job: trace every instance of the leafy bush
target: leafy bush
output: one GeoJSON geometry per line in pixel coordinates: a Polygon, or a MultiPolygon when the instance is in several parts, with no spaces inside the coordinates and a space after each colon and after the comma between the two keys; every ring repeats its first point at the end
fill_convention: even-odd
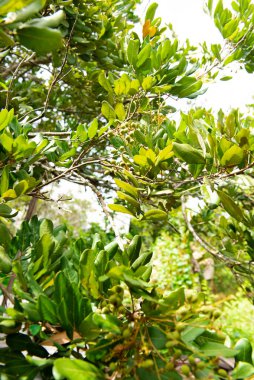
{"type": "Polygon", "coordinates": [[[45,1],[3,0],[0,6],[0,57],[1,61],[0,100],[4,108],[0,112],[0,286],[3,302],[0,312],[0,331],[7,346],[0,348],[0,378],[31,380],[39,374],[46,380],[152,379],[207,379],[248,378],[254,374],[249,341],[241,340],[234,348],[224,345],[225,337],[214,324],[220,313],[203,292],[187,291],[178,285],[189,284],[189,268],[181,279],[177,260],[170,292],[159,288],[155,279],[151,281],[154,237],[167,225],[166,230],[180,232],[182,240],[171,240],[175,244],[193,241],[216,260],[228,267],[251,296],[253,291],[253,273],[252,266],[254,241],[253,154],[254,149],[253,118],[234,110],[216,115],[210,110],[195,108],[180,114],[179,122],[173,121],[168,99],[194,99],[205,91],[204,84],[221,76],[218,71],[235,60],[250,73],[254,72],[253,55],[254,32],[252,27],[254,6],[250,0],[236,0],[226,9],[220,0],[214,8],[211,0],[206,4],[228,47],[225,52],[221,45],[203,46],[202,56],[198,56],[196,47],[188,42],[180,44],[173,32],[166,39],[160,17],[155,17],[157,4],[151,4],[147,10],[141,36],[132,30],[137,18],[134,13],[138,0],[45,1]],[[37,199],[50,202],[49,185],[58,184],[61,179],[93,190],[114,234],[114,238],[93,226],[88,234],[77,232],[82,222],[79,218],[74,232],[65,225],[56,225],[48,218],[41,220],[34,216],[37,199]],[[112,212],[127,214],[136,220],[131,239],[124,240],[112,216],[112,212]],[[221,368],[221,357],[235,358],[237,367],[230,371],[221,368]],[[149,238],[142,247],[142,233],[133,233],[137,225],[148,228],[149,238]],[[15,218],[24,207],[24,200],[30,200],[19,229],[15,218]],[[114,203],[107,205],[105,200],[111,195],[116,190],[114,203]],[[196,211],[190,205],[194,200],[197,206],[196,211]],[[48,345],[56,351],[50,352],[48,345]]]}

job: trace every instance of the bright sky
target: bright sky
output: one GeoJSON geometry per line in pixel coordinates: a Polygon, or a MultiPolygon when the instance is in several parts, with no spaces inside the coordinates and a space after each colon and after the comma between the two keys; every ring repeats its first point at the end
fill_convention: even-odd
{"type": "MultiPolygon", "coordinates": [[[[213,43],[221,43],[223,46],[223,40],[218,30],[214,25],[212,18],[203,11],[204,0],[153,0],[159,4],[156,15],[162,18],[164,24],[172,23],[175,31],[179,39],[183,42],[188,38],[194,46],[205,41],[209,44],[213,43]]],[[[225,75],[230,75],[234,77],[231,81],[223,82],[219,80],[214,84],[209,84],[207,92],[195,100],[195,105],[200,105],[217,110],[221,108],[228,110],[231,108],[239,108],[243,109],[246,104],[253,103],[254,87],[254,74],[248,74],[244,69],[236,74],[228,65],[226,70],[225,75]]],[[[148,0],[143,0],[140,11],[140,15],[145,16],[145,9],[154,1],[148,0]]],[[[179,101],[173,106],[186,109],[186,101],[179,101]]],[[[224,6],[228,6],[230,2],[229,0],[223,0],[224,6]]]]}

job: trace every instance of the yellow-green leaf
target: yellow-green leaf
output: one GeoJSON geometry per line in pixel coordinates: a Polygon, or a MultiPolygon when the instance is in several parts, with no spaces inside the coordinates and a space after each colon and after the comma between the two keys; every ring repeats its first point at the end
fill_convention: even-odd
{"type": "Polygon", "coordinates": [[[91,140],[94,136],[95,137],[96,134],[98,129],[98,120],[96,117],[91,123],[88,129],[88,136],[91,140]]]}
{"type": "Polygon", "coordinates": [[[170,158],[174,155],[173,149],[173,145],[171,142],[169,145],[159,152],[159,153],[156,160],[156,165],[157,165],[161,162],[166,160],[170,158]]]}
{"type": "Polygon", "coordinates": [[[165,211],[158,209],[153,209],[148,211],[144,214],[143,219],[159,220],[163,219],[167,219],[167,213],[165,211]]]}
{"type": "Polygon", "coordinates": [[[119,120],[121,121],[125,120],[126,114],[123,103],[117,103],[115,107],[115,112],[119,120]]]}
{"type": "Polygon", "coordinates": [[[243,152],[241,148],[236,145],[233,145],[225,152],[221,159],[221,165],[224,166],[228,166],[237,165],[241,163],[243,159],[243,152]]]}
{"type": "Polygon", "coordinates": [[[190,164],[201,164],[205,163],[205,159],[203,156],[202,151],[199,150],[194,148],[191,145],[187,144],[183,144],[175,143],[174,142],[173,147],[175,154],[187,163],[190,164]]]}
{"type": "Polygon", "coordinates": [[[6,200],[11,200],[17,198],[17,194],[16,193],[13,189],[10,189],[6,191],[6,192],[2,194],[2,198],[6,200]]]}
{"type": "Polygon", "coordinates": [[[109,81],[106,77],[105,72],[103,71],[99,74],[98,79],[98,81],[101,86],[109,93],[112,93],[113,91],[109,81]]]}
{"type": "Polygon", "coordinates": [[[14,186],[14,190],[18,197],[19,196],[23,194],[28,190],[29,186],[28,182],[25,180],[23,180],[21,181],[14,186]]]}
{"type": "Polygon", "coordinates": [[[123,181],[119,179],[116,179],[114,180],[117,186],[124,190],[135,198],[138,198],[138,190],[133,186],[128,183],[123,181]]]}
{"type": "Polygon", "coordinates": [[[7,164],[3,169],[1,177],[0,188],[1,192],[1,196],[8,190],[9,186],[9,167],[7,164]]]}
{"type": "Polygon", "coordinates": [[[149,91],[147,90],[151,89],[152,86],[154,81],[153,77],[149,76],[145,78],[144,79],[142,83],[142,86],[145,91],[149,91]]]}
{"type": "Polygon", "coordinates": [[[109,204],[108,207],[113,211],[117,212],[124,213],[134,216],[134,214],[129,210],[125,207],[121,205],[115,204],[109,204]]]}
{"type": "Polygon", "coordinates": [[[146,166],[148,165],[147,158],[145,156],[141,155],[135,155],[133,158],[135,163],[140,166],[146,166]]]}
{"type": "Polygon", "coordinates": [[[103,115],[108,120],[115,119],[116,115],[114,110],[112,106],[106,101],[103,101],[102,104],[101,111],[103,115]]]}
{"type": "Polygon", "coordinates": [[[134,206],[134,207],[139,208],[140,206],[139,202],[135,199],[129,195],[124,193],[120,191],[117,191],[117,194],[119,198],[128,202],[134,206]]]}
{"type": "Polygon", "coordinates": [[[220,198],[221,202],[224,207],[226,211],[230,215],[234,218],[240,222],[244,220],[244,217],[242,209],[235,203],[231,197],[222,191],[220,190],[217,191],[217,192],[220,198]]]}

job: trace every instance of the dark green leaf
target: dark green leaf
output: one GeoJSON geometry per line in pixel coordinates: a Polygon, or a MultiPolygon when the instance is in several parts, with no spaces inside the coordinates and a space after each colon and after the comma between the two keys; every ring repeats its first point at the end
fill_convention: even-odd
{"type": "Polygon", "coordinates": [[[22,27],[24,28],[18,30],[18,34],[21,44],[22,44],[29,49],[34,51],[40,55],[44,55],[53,51],[60,49],[62,45],[62,36],[60,31],[49,28],[26,27],[22,27]]]}
{"type": "Polygon", "coordinates": [[[152,343],[157,349],[163,349],[165,346],[166,341],[167,343],[167,338],[165,333],[162,330],[155,326],[150,326],[152,327],[148,327],[148,333],[152,343]]]}

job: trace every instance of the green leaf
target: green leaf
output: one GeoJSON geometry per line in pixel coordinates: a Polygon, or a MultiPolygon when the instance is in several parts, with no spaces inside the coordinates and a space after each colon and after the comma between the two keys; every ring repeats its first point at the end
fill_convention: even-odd
{"type": "Polygon", "coordinates": [[[43,219],[43,220],[40,225],[40,231],[39,229],[40,237],[41,239],[42,237],[42,236],[46,234],[49,235],[53,236],[53,222],[49,219],[43,219]]]}
{"type": "Polygon", "coordinates": [[[4,31],[0,29],[0,47],[4,48],[9,47],[16,45],[15,44],[14,40],[7,34],[3,32],[4,31]]]}
{"type": "Polygon", "coordinates": [[[12,210],[8,205],[4,204],[0,204],[0,216],[7,218],[11,218],[17,215],[18,212],[16,212],[12,214],[11,215],[12,210]]]}
{"type": "Polygon", "coordinates": [[[35,336],[40,333],[40,332],[42,328],[42,326],[38,324],[33,324],[29,326],[29,330],[32,335],[35,336]]]}
{"type": "Polygon", "coordinates": [[[166,212],[162,210],[158,209],[153,209],[144,213],[143,219],[146,220],[166,220],[168,216],[166,212]]]}
{"type": "Polygon", "coordinates": [[[171,43],[169,39],[166,39],[163,44],[162,46],[161,53],[161,58],[163,62],[167,57],[170,52],[171,48],[171,43]]]}
{"type": "Polygon", "coordinates": [[[238,351],[227,347],[224,345],[220,343],[214,342],[208,342],[201,346],[200,349],[202,352],[204,354],[208,356],[222,356],[226,358],[230,357],[234,357],[238,352],[238,351]]]}
{"type": "Polygon", "coordinates": [[[96,117],[91,123],[88,129],[88,136],[91,140],[94,136],[95,137],[96,134],[98,129],[98,120],[96,117]]]}
{"type": "Polygon", "coordinates": [[[59,161],[63,162],[72,157],[76,154],[76,148],[72,148],[66,152],[59,157],[59,161]]]}
{"type": "Polygon", "coordinates": [[[225,152],[221,159],[221,165],[224,166],[230,166],[237,165],[241,163],[243,159],[243,150],[239,147],[237,145],[233,145],[225,152]]]}
{"type": "Polygon", "coordinates": [[[146,137],[140,130],[136,129],[134,133],[134,137],[135,137],[137,141],[144,145],[146,145],[147,144],[146,139],[146,137]]]}
{"type": "Polygon", "coordinates": [[[205,163],[205,159],[203,156],[202,151],[199,150],[192,147],[191,145],[187,144],[181,144],[174,142],[173,145],[173,149],[175,154],[184,161],[189,164],[203,164],[205,163]]]}
{"type": "Polygon", "coordinates": [[[28,182],[25,180],[23,180],[21,181],[16,184],[15,183],[14,190],[17,196],[21,196],[19,195],[25,194],[29,187],[28,182]]]}
{"type": "Polygon", "coordinates": [[[119,213],[124,213],[134,216],[134,214],[129,210],[125,207],[121,205],[117,204],[109,204],[108,206],[112,211],[121,212],[119,213]]]}
{"type": "Polygon", "coordinates": [[[232,19],[223,27],[222,34],[224,38],[229,38],[236,30],[238,26],[239,22],[239,20],[237,19],[232,19]]]}
{"type": "Polygon", "coordinates": [[[220,63],[221,61],[221,53],[220,55],[221,49],[221,45],[217,44],[212,44],[211,47],[211,49],[214,55],[218,60],[220,63]]]}
{"type": "Polygon", "coordinates": [[[135,260],[131,266],[131,269],[135,271],[141,266],[143,266],[150,262],[151,259],[153,254],[153,253],[148,251],[142,254],[135,260]]]}
{"type": "Polygon", "coordinates": [[[139,91],[140,83],[138,79],[135,79],[131,81],[128,93],[131,95],[134,95],[139,91]]]}
{"type": "Polygon", "coordinates": [[[152,3],[148,8],[146,12],[145,19],[146,20],[148,20],[153,21],[158,5],[157,3],[152,3]]]}
{"type": "Polygon", "coordinates": [[[138,190],[133,186],[128,183],[123,181],[119,179],[114,179],[115,182],[117,186],[124,190],[129,194],[132,196],[136,199],[138,198],[138,190]]]}
{"type": "Polygon", "coordinates": [[[124,193],[120,191],[117,191],[117,194],[119,198],[128,202],[134,206],[134,207],[139,208],[140,206],[139,202],[135,199],[129,195],[124,193]]]}
{"type": "Polygon", "coordinates": [[[154,78],[150,76],[146,77],[145,77],[142,83],[142,88],[143,86],[144,91],[146,91],[150,90],[153,85],[154,81],[154,78]]]}
{"type": "Polygon", "coordinates": [[[24,28],[18,29],[18,34],[21,44],[27,48],[34,51],[40,55],[44,55],[53,51],[59,50],[62,46],[62,36],[60,31],[49,28],[26,27],[22,27],[24,28]]]}
{"type": "Polygon", "coordinates": [[[170,158],[174,155],[173,149],[173,145],[171,142],[169,145],[164,148],[164,149],[160,151],[156,159],[156,163],[154,164],[158,165],[159,163],[164,161],[170,158]]]}
{"type": "Polygon", "coordinates": [[[196,78],[192,77],[185,77],[180,80],[172,87],[171,92],[174,95],[178,96],[179,98],[188,97],[193,97],[193,95],[201,89],[202,85],[203,84],[201,80],[197,80],[196,78]]]}
{"type": "Polygon", "coordinates": [[[243,338],[238,341],[237,342],[234,348],[235,349],[239,351],[235,358],[237,359],[235,360],[242,362],[246,362],[252,364],[252,346],[250,342],[247,338],[243,338]]]}
{"type": "Polygon", "coordinates": [[[120,121],[124,121],[126,116],[126,111],[125,111],[123,103],[117,103],[115,107],[115,112],[117,116],[120,121]]]}
{"type": "Polygon", "coordinates": [[[2,198],[7,201],[12,200],[16,198],[17,198],[17,194],[16,193],[13,189],[11,189],[7,190],[4,194],[3,192],[2,198]]]}
{"type": "Polygon", "coordinates": [[[118,318],[114,316],[105,314],[100,314],[94,313],[93,316],[93,321],[96,326],[100,329],[111,332],[115,334],[120,334],[121,332],[120,328],[119,327],[120,323],[118,318]]]}
{"type": "Polygon", "coordinates": [[[7,109],[3,109],[2,111],[1,109],[0,116],[0,130],[4,129],[7,126],[8,122],[8,111],[7,109]]]}
{"type": "Polygon", "coordinates": [[[151,45],[148,43],[139,53],[137,57],[137,67],[141,67],[150,56],[151,50],[151,45]]]}
{"type": "Polygon", "coordinates": [[[6,339],[6,343],[12,350],[23,351],[27,350],[27,346],[32,343],[33,343],[31,339],[28,335],[20,333],[15,333],[13,334],[9,334],[6,339]]]}
{"type": "Polygon", "coordinates": [[[1,177],[0,188],[1,192],[1,196],[8,190],[9,186],[9,167],[7,164],[3,169],[1,177]]]}
{"type": "Polygon", "coordinates": [[[103,115],[108,120],[115,119],[116,117],[116,116],[115,112],[113,108],[107,101],[103,101],[102,104],[101,111],[103,115]]]}
{"type": "Polygon", "coordinates": [[[56,309],[56,304],[52,301],[45,295],[44,296],[43,294],[39,296],[38,301],[38,309],[40,314],[43,321],[46,321],[53,324],[57,324],[58,322],[57,314],[56,309]]]}
{"type": "Polygon", "coordinates": [[[113,91],[113,90],[108,79],[106,78],[105,71],[101,71],[101,72],[98,77],[99,84],[109,93],[112,93],[113,91]]]}
{"type": "Polygon", "coordinates": [[[231,197],[224,192],[220,190],[217,191],[223,206],[228,213],[230,215],[234,218],[240,222],[244,220],[244,217],[243,212],[239,206],[235,203],[231,197]]]}
{"type": "Polygon", "coordinates": [[[135,155],[133,158],[135,163],[140,166],[143,166],[144,167],[148,165],[147,157],[142,155],[135,155]]]}
{"type": "Polygon", "coordinates": [[[225,76],[219,79],[222,81],[227,81],[232,79],[234,77],[230,76],[225,76]]]}
{"type": "Polygon", "coordinates": [[[185,301],[185,297],[184,288],[182,287],[170,293],[170,294],[163,298],[163,307],[169,308],[171,310],[176,310],[182,306],[184,306],[183,305],[185,301]]]}
{"type": "Polygon", "coordinates": [[[0,223],[0,245],[3,246],[7,252],[10,247],[11,243],[11,235],[9,230],[5,224],[4,223],[0,223]]]}
{"type": "Polygon", "coordinates": [[[127,250],[127,254],[129,258],[131,264],[137,259],[140,253],[142,245],[142,237],[139,235],[135,235],[134,237],[128,246],[127,250]]]}
{"type": "Polygon", "coordinates": [[[59,358],[54,361],[53,373],[56,380],[64,379],[71,380],[98,380],[103,378],[102,374],[97,368],[97,367],[85,361],[77,359],[59,358]]]}
{"type": "Polygon", "coordinates": [[[131,39],[128,44],[127,51],[127,56],[128,60],[131,65],[135,66],[136,63],[139,50],[140,43],[138,39],[132,40],[134,39],[131,39]]]}
{"type": "Polygon", "coordinates": [[[13,144],[13,140],[11,136],[9,134],[5,133],[3,133],[0,137],[0,142],[4,148],[8,153],[11,153],[12,151],[13,144]]]}
{"type": "Polygon", "coordinates": [[[231,374],[232,378],[237,380],[242,379],[244,380],[248,378],[254,374],[254,366],[248,363],[243,362],[239,362],[232,372],[231,374]]]}
{"type": "Polygon", "coordinates": [[[1,245],[0,247],[0,272],[7,274],[11,272],[12,268],[12,263],[4,248],[1,245]]]}
{"type": "Polygon", "coordinates": [[[152,343],[155,347],[157,349],[162,349],[164,348],[167,341],[167,339],[166,334],[157,327],[156,326],[152,326],[147,328],[148,332],[148,333],[152,343]]]}
{"type": "Polygon", "coordinates": [[[59,26],[65,19],[65,14],[63,10],[60,10],[51,15],[39,18],[35,18],[26,23],[26,26],[31,26],[43,28],[54,28],[59,26]]]}
{"type": "Polygon", "coordinates": [[[205,331],[205,329],[201,327],[189,326],[187,326],[181,334],[181,339],[185,344],[190,343],[192,342],[205,331]]]}
{"type": "Polygon", "coordinates": [[[10,17],[10,22],[14,22],[26,20],[34,14],[41,10],[43,6],[44,6],[46,1],[44,0],[17,0],[6,0],[1,2],[2,4],[0,7],[0,15],[4,15],[11,12],[13,13],[11,19],[10,17]]]}

